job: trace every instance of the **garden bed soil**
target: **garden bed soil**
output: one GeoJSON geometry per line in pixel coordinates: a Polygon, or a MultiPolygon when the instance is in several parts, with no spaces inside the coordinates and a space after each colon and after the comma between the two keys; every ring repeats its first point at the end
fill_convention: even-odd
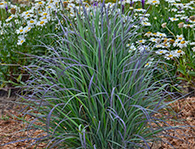
{"type": "MultiPolygon", "coordinates": [[[[16,149],[20,148],[22,149],[26,149],[32,141],[29,141],[19,142],[3,146],[1,146],[3,144],[23,138],[27,137],[29,133],[30,132],[24,131],[20,131],[24,129],[24,123],[14,116],[20,117],[19,111],[20,111],[22,107],[15,104],[12,102],[16,99],[14,98],[8,98],[6,97],[2,98],[1,96],[0,101],[0,111],[1,113],[0,118],[0,149],[16,149]]],[[[183,124],[179,123],[167,122],[172,126],[178,125],[183,126],[188,126],[188,127],[175,131],[177,132],[170,131],[170,135],[174,136],[179,138],[181,140],[170,138],[165,138],[177,149],[194,149],[195,143],[195,130],[193,126],[195,126],[195,97],[190,97],[192,98],[186,98],[178,101],[172,105],[172,107],[177,113],[178,111],[177,120],[183,121],[183,124]]],[[[151,145],[151,149],[171,149],[172,147],[168,144],[161,142],[163,143],[158,143],[151,145]]],[[[38,130],[33,132],[33,135],[36,136],[44,133],[40,130],[38,130]]],[[[40,149],[46,147],[46,143],[40,143],[38,147],[36,147],[40,149]]],[[[31,119],[33,117],[27,116],[26,117],[27,121],[31,119]]],[[[29,149],[33,148],[34,146],[29,149]]],[[[41,122],[40,125],[42,125],[41,122]]],[[[167,114],[169,113],[164,113],[167,114]]]]}

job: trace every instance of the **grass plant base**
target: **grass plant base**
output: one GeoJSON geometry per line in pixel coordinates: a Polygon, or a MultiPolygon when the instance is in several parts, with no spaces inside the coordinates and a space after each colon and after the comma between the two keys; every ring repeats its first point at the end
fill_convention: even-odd
{"type": "MultiPolygon", "coordinates": [[[[168,123],[172,126],[178,125],[181,126],[186,126],[188,127],[182,129],[175,132],[174,132],[170,130],[170,134],[168,135],[174,136],[179,138],[181,140],[170,138],[164,138],[162,139],[167,140],[177,149],[192,149],[195,145],[195,132],[194,128],[195,124],[195,97],[191,97],[191,98],[187,97],[189,98],[182,99],[171,105],[174,111],[178,113],[176,117],[174,117],[178,120],[183,122],[183,124],[179,123],[167,122],[168,123]]],[[[19,117],[22,115],[18,114],[22,107],[16,105],[12,105],[8,104],[7,108],[5,110],[3,115],[1,115],[0,120],[0,147],[1,149],[1,145],[18,139],[25,138],[29,132],[20,130],[24,129],[24,125],[22,121],[21,121],[15,117],[13,117],[13,115],[19,117]],[[11,109],[9,108],[12,107],[11,109]]],[[[19,142],[11,144],[4,146],[2,146],[3,149],[14,148],[26,148],[33,141],[25,141],[23,142],[19,142]]],[[[170,149],[172,148],[169,144],[161,142],[156,142],[152,144],[151,145],[151,149],[170,149]]],[[[32,135],[36,136],[43,133],[43,131],[39,130],[36,131],[32,133],[34,134],[32,135]]],[[[36,147],[40,148],[44,148],[46,147],[46,143],[41,143],[36,147]]],[[[31,119],[31,117],[30,116],[26,116],[26,120],[31,119]]],[[[5,101],[8,101],[8,98],[4,98],[5,101]]],[[[166,112],[164,114],[168,115],[170,113],[166,112]]],[[[36,146],[32,146],[30,149],[34,147],[36,146]]],[[[13,97],[12,99],[9,100],[13,100],[13,97]]],[[[41,122],[40,125],[42,125],[41,122]]]]}

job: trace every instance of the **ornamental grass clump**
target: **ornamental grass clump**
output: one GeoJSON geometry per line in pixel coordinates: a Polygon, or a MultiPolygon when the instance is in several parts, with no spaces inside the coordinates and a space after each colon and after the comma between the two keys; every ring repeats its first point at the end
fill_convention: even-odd
{"type": "Polygon", "coordinates": [[[30,124],[43,130],[47,134],[43,137],[29,138],[35,140],[34,144],[38,144],[42,138],[47,144],[47,148],[85,148],[104,149],[135,148],[150,148],[152,142],[160,140],[159,135],[171,128],[165,126],[165,121],[159,117],[155,117],[164,106],[163,102],[166,98],[163,92],[163,87],[159,87],[158,82],[153,82],[153,71],[155,70],[154,63],[150,64],[150,67],[146,67],[151,55],[144,49],[142,53],[134,51],[130,51],[126,46],[129,40],[133,42],[137,35],[136,30],[131,27],[140,22],[130,23],[131,15],[125,14],[128,21],[124,21],[124,15],[121,10],[117,8],[117,5],[106,5],[102,3],[94,6],[90,9],[81,4],[80,9],[75,9],[76,14],[76,19],[72,19],[67,17],[62,14],[58,14],[59,22],[64,21],[67,23],[66,28],[61,24],[63,32],[57,35],[53,35],[55,42],[53,47],[45,45],[50,53],[49,56],[40,57],[36,55],[38,65],[33,65],[26,67],[31,77],[26,86],[30,92],[29,96],[23,98],[30,102],[30,108],[25,113],[35,117],[30,124]],[[42,126],[33,124],[36,119],[44,123],[42,126]]]}

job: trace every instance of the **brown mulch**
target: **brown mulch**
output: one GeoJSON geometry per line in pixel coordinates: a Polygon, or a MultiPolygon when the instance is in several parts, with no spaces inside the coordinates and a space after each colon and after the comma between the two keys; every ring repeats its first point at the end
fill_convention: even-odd
{"type": "MultiPolygon", "coordinates": [[[[175,119],[179,120],[181,122],[173,122],[169,121],[166,123],[168,123],[172,126],[187,126],[187,127],[174,131],[170,130],[169,136],[170,135],[176,137],[177,137],[177,139],[171,138],[173,137],[168,138],[164,138],[167,140],[177,149],[194,149],[195,143],[195,127],[194,129],[195,123],[195,97],[191,97],[193,98],[188,98],[180,100],[171,105],[172,109],[178,113],[179,114],[175,115],[175,119]]],[[[17,112],[22,108],[18,106],[14,106],[10,109],[4,110],[3,115],[0,115],[0,149],[15,149],[22,148],[26,149],[29,144],[33,142],[34,141],[29,141],[19,142],[7,145],[1,147],[1,144],[7,143],[13,141],[24,138],[30,133],[26,131],[21,131],[25,127],[24,123],[15,117],[11,116],[14,115],[19,117],[23,116],[17,112]]],[[[162,143],[154,144],[152,145],[151,149],[169,149],[173,148],[168,144],[161,142],[162,143]]],[[[44,133],[40,130],[36,130],[38,131],[33,131],[33,135],[31,136],[38,136],[36,135],[43,133],[44,136],[44,133]]],[[[38,149],[45,148],[47,144],[43,143],[40,143],[38,147],[37,146],[38,149]]],[[[27,121],[32,119],[32,117],[28,116],[25,117],[27,121]]],[[[165,114],[167,114],[172,110],[167,110],[165,114]]],[[[30,149],[34,147],[36,146],[31,146],[30,149]]],[[[1,110],[0,108],[0,112],[1,114],[1,110]]]]}
{"type": "MultiPolygon", "coordinates": [[[[189,98],[182,99],[175,102],[170,105],[170,108],[163,111],[163,115],[165,115],[171,118],[166,121],[166,126],[167,124],[170,126],[178,126],[178,128],[169,130],[165,133],[166,137],[164,136],[161,137],[163,141],[164,142],[158,142],[153,144],[151,149],[169,149],[173,148],[178,149],[195,149],[195,97],[190,97],[192,98],[187,97],[189,98]]],[[[157,115],[155,116],[159,116],[161,115],[157,115]]]]}
{"type": "MultiPolygon", "coordinates": [[[[15,98],[5,98],[4,101],[4,107],[2,107],[2,98],[0,98],[0,149],[18,149],[18,148],[22,149],[26,149],[26,148],[30,149],[34,149],[35,145],[30,145],[32,144],[34,140],[21,141],[14,143],[13,143],[6,145],[2,145],[4,144],[15,141],[20,140],[24,140],[29,137],[34,138],[39,135],[41,136],[45,136],[46,135],[43,131],[39,130],[30,130],[30,128],[27,132],[25,129],[27,125],[26,126],[26,122],[21,121],[19,118],[23,117],[23,114],[20,114],[19,111],[25,106],[20,106],[12,103],[11,101],[15,100],[13,99],[15,98]],[[11,102],[11,107],[10,105],[11,102]],[[7,104],[6,102],[7,100],[7,104]]],[[[35,146],[39,149],[47,147],[45,143],[41,143],[37,146],[35,146]]],[[[32,121],[33,118],[30,116],[25,116],[25,120],[28,121],[32,121]]],[[[44,125],[39,122],[36,122],[36,123],[36,124],[40,125],[44,125]]]]}

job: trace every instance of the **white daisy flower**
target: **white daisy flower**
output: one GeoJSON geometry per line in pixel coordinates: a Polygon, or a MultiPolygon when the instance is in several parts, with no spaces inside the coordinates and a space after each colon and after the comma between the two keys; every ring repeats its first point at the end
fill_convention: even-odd
{"type": "Polygon", "coordinates": [[[38,22],[34,19],[30,19],[32,20],[27,21],[27,24],[31,26],[37,23],[38,22]]]}
{"type": "Polygon", "coordinates": [[[169,11],[175,12],[179,11],[175,8],[170,9],[169,11]]]}
{"type": "Polygon", "coordinates": [[[170,51],[166,50],[161,49],[159,50],[154,53],[161,55],[169,52],[170,51]]]}
{"type": "Polygon", "coordinates": [[[184,24],[184,28],[193,28],[195,26],[192,24],[184,24]]]}
{"type": "Polygon", "coordinates": [[[149,37],[153,35],[152,32],[148,31],[150,32],[148,32],[143,35],[149,37]]]}
{"type": "Polygon", "coordinates": [[[145,3],[147,4],[156,5],[156,4],[160,4],[160,1],[158,0],[149,0],[145,3]]]}
{"type": "Polygon", "coordinates": [[[164,58],[168,60],[172,59],[177,56],[174,51],[172,51],[167,54],[165,54],[164,58]]]}
{"type": "Polygon", "coordinates": [[[144,67],[150,67],[152,63],[152,61],[148,61],[150,62],[146,63],[144,67]]]}
{"type": "Polygon", "coordinates": [[[154,58],[149,58],[151,59],[147,62],[149,63],[146,63],[144,67],[150,67],[152,65],[154,58]]]}
{"type": "Polygon", "coordinates": [[[185,40],[181,41],[182,42],[178,43],[178,45],[181,49],[185,47],[187,47],[188,43],[188,41],[183,41],[185,40]]]}
{"type": "Polygon", "coordinates": [[[0,2],[0,8],[4,8],[3,9],[6,7],[7,3],[8,2],[0,2]]]}
{"type": "Polygon", "coordinates": [[[185,20],[188,19],[188,16],[184,16],[180,17],[181,20],[185,20]]]}
{"type": "Polygon", "coordinates": [[[33,17],[33,15],[31,14],[29,14],[22,17],[26,20],[33,17]]]}
{"type": "Polygon", "coordinates": [[[27,40],[23,37],[25,36],[19,36],[18,39],[19,37],[17,45],[21,45],[27,40]]]}
{"type": "Polygon", "coordinates": [[[174,21],[178,21],[180,19],[171,17],[169,19],[173,22],[174,21]]]}
{"type": "Polygon", "coordinates": [[[12,15],[8,17],[5,21],[8,22],[14,18],[16,16],[12,14],[12,15]]]}
{"type": "Polygon", "coordinates": [[[40,1],[36,3],[35,6],[35,7],[39,7],[44,5],[45,3],[45,1],[40,1]]]}
{"type": "Polygon", "coordinates": [[[142,13],[146,12],[146,10],[141,8],[137,8],[139,9],[134,9],[135,12],[144,12],[142,13]]]}
{"type": "Polygon", "coordinates": [[[162,48],[165,47],[161,44],[155,44],[155,48],[162,48]]]}
{"type": "Polygon", "coordinates": [[[24,29],[24,33],[30,32],[29,31],[33,28],[31,26],[26,26],[24,29]]]}
{"type": "Polygon", "coordinates": [[[177,56],[178,54],[178,57],[181,55],[185,54],[185,52],[181,50],[176,50],[174,51],[177,56]]]}
{"type": "Polygon", "coordinates": [[[155,38],[153,37],[148,40],[156,43],[158,43],[160,39],[159,38],[155,38]]]}
{"type": "Polygon", "coordinates": [[[195,47],[194,48],[193,46],[192,51],[195,52],[195,47]]]}
{"type": "Polygon", "coordinates": [[[140,40],[139,39],[136,43],[142,44],[146,42],[146,40],[144,39],[140,40]]]}
{"type": "Polygon", "coordinates": [[[49,16],[43,16],[39,19],[42,20],[47,21],[51,20],[51,17],[49,16]]]}
{"type": "Polygon", "coordinates": [[[163,48],[168,48],[172,45],[169,43],[164,43],[163,46],[163,48]]]}
{"type": "Polygon", "coordinates": [[[162,37],[167,37],[165,33],[163,33],[157,32],[157,35],[155,36],[162,37]]]}
{"type": "Polygon", "coordinates": [[[175,0],[165,0],[166,2],[171,3],[175,3],[175,0]]]}
{"type": "Polygon", "coordinates": [[[180,14],[182,13],[185,13],[185,11],[183,10],[179,11],[176,12],[180,14]]]}
{"type": "Polygon", "coordinates": [[[75,4],[71,3],[68,3],[67,9],[71,9],[69,10],[74,11],[75,4]]]}
{"type": "Polygon", "coordinates": [[[39,26],[43,26],[49,21],[45,20],[41,20],[39,21],[38,21],[36,25],[39,26]]]}
{"type": "Polygon", "coordinates": [[[22,26],[17,30],[16,31],[17,34],[21,34],[24,33],[24,30],[22,26]]]}
{"type": "Polygon", "coordinates": [[[151,26],[151,23],[149,22],[144,22],[146,21],[140,23],[144,26],[151,26]]]}
{"type": "Polygon", "coordinates": [[[178,17],[182,17],[184,15],[179,14],[175,14],[175,17],[178,18],[178,17]]]}
{"type": "Polygon", "coordinates": [[[132,45],[130,44],[126,44],[126,47],[130,47],[132,45]]]}
{"type": "Polygon", "coordinates": [[[134,51],[136,50],[136,46],[135,48],[134,44],[131,44],[130,49],[129,47],[129,52],[134,51]]]}
{"type": "Polygon", "coordinates": [[[143,51],[149,51],[150,50],[148,46],[142,45],[141,45],[137,48],[141,54],[143,51]]]}
{"type": "Polygon", "coordinates": [[[51,3],[46,6],[46,10],[55,10],[56,8],[54,4],[51,3]]]}
{"type": "Polygon", "coordinates": [[[191,42],[190,45],[193,46],[195,45],[195,42],[191,42]]]}
{"type": "Polygon", "coordinates": [[[30,11],[25,11],[20,15],[23,17],[30,14],[30,11]]]}
{"type": "Polygon", "coordinates": [[[182,34],[180,35],[175,36],[178,38],[174,41],[176,42],[177,42],[177,43],[182,41],[185,40],[182,34]]]}

